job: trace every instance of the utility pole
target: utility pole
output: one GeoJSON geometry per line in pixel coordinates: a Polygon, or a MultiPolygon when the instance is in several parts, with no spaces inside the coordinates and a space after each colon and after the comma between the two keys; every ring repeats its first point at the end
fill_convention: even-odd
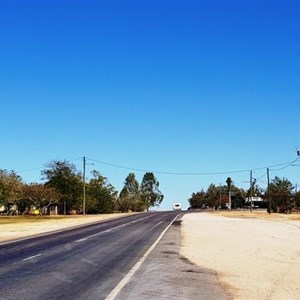
{"type": "Polygon", "coordinates": [[[250,172],[250,210],[252,213],[252,203],[253,191],[252,188],[253,190],[252,179],[252,169],[250,172]]]}
{"type": "Polygon", "coordinates": [[[85,179],[85,175],[86,163],[86,159],[84,155],[83,157],[83,215],[85,215],[86,211],[86,194],[85,179]]]}
{"type": "Polygon", "coordinates": [[[219,210],[221,210],[222,198],[222,188],[220,184],[219,191],[219,198],[220,202],[219,206],[219,210]]]}
{"type": "Polygon", "coordinates": [[[269,173],[269,168],[267,168],[267,176],[268,192],[268,201],[269,207],[268,211],[270,215],[271,213],[271,203],[270,192],[270,188],[269,173]]]}

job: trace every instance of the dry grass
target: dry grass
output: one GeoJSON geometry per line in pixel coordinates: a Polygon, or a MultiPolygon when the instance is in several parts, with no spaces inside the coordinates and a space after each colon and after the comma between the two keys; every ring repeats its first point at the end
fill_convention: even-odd
{"type": "Polygon", "coordinates": [[[220,216],[232,218],[253,218],[257,219],[276,220],[296,220],[300,221],[300,214],[298,213],[289,214],[275,213],[268,214],[267,211],[255,211],[255,210],[251,212],[249,210],[245,211],[240,210],[236,211],[231,211],[227,210],[225,211],[221,211],[209,212],[217,216],[220,216]]]}
{"type": "Polygon", "coordinates": [[[60,230],[66,228],[100,221],[109,219],[114,218],[122,217],[128,215],[127,213],[121,214],[118,213],[114,214],[90,215],[84,215],[52,216],[0,216],[0,242],[15,239],[21,238],[34,235],[51,231],[60,230]]]}
{"type": "Polygon", "coordinates": [[[87,221],[87,222],[95,220],[100,220],[110,218],[119,217],[127,214],[114,213],[116,214],[110,214],[88,215],[68,215],[64,216],[64,215],[51,216],[47,215],[37,216],[0,216],[0,225],[10,224],[35,223],[45,223],[69,221],[75,221],[73,222],[79,221],[79,222],[83,221],[87,221]]]}
{"type": "MultiPolygon", "coordinates": [[[[12,224],[31,223],[50,222],[56,220],[54,221],[61,220],[67,220],[70,218],[67,216],[42,216],[0,216],[0,225],[8,224],[12,224]]],[[[73,217],[75,216],[71,216],[69,217],[73,217]]]]}

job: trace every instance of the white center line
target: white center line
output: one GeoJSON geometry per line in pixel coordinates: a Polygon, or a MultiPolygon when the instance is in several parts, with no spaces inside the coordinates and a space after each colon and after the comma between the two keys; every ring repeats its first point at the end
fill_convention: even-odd
{"type": "Polygon", "coordinates": [[[29,257],[26,258],[21,261],[27,261],[33,259],[42,255],[43,254],[39,254],[29,257]]]}
{"type": "MultiPolygon", "coordinates": [[[[79,243],[85,241],[90,238],[103,234],[110,232],[114,230],[117,230],[121,228],[129,225],[133,223],[132,220],[131,222],[120,225],[107,230],[96,233],[85,237],[77,240],[74,242],[79,243]]],[[[136,222],[141,221],[146,219],[150,217],[148,215],[147,217],[139,219],[140,220],[133,221],[136,222]]]]}

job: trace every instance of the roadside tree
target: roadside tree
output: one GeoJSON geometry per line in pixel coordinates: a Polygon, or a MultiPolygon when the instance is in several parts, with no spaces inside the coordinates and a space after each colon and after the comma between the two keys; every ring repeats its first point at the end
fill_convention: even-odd
{"type": "Polygon", "coordinates": [[[156,178],[152,172],[147,172],[143,177],[140,189],[141,198],[143,202],[144,202],[147,209],[150,207],[158,206],[163,200],[164,196],[159,189],[159,183],[156,178]]]}
{"type": "MultiPolygon", "coordinates": [[[[40,214],[46,214],[51,213],[47,210],[50,206],[58,203],[60,196],[56,189],[46,185],[35,183],[31,183],[33,184],[27,184],[23,186],[22,197],[22,201],[30,201],[30,202],[34,207],[34,208],[38,209],[40,214]]],[[[29,209],[28,213],[30,211],[30,207],[29,209]]]]}
{"type": "Polygon", "coordinates": [[[199,192],[195,193],[194,192],[189,200],[190,208],[195,209],[199,209],[205,206],[206,206],[207,203],[206,194],[203,189],[199,192]]]}
{"type": "Polygon", "coordinates": [[[81,174],[76,170],[76,166],[66,161],[52,161],[46,165],[46,169],[42,171],[43,178],[48,181],[46,181],[45,185],[56,189],[61,196],[58,204],[59,210],[62,213],[64,210],[64,205],[66,205],[66,211],[73,211],[82,212],[82,191],[83,187],[81,174]]]}
{"type": "Polygon", "coordinates": [[[233,208],[242,208],[245,204],[245,198],[247,194],[247,191],[242,188],[241,188],[234,186],[232,188],[232,200],[233,208]]]}
{"type": "Polygon", "coordinates": [[[3,210],[6,214],[10,214],[17,213],[17,202],[21,195],[22,189],[22,185],[23,185],[21,177],[16,174],[16,173],[12,171],[10,172],[6,170],[0,170],[0,206],[3,206],[4,210],[3,210]]]}
{"type": "Polygon", "coordinates": [[[206,192],[206,198],[207,204],[209,207],[216,208],[220,205],[220,188],[218,187],[214,184],[210,184],[206,192]]]}
{"type": "Polygon", "coordinates": [[[266,194],[267,196],[269,192],[270,193],[271,201],[272,205],[271,206],[273,211],[278,212],[287,212],[285,213],[291,212],[291,211],[294,206],[294,201],[292,197],[292,191],[294,188],[291,182],[285,178],[281,179],[280,178],[276,176],[272,181],[269,186],[269,190],[267,189],[266,194]]]}
{"type": "Polygon", "coordinates": [[[231,185],[232,187],[233,182],[231,178],[232,177],[229,177],[226,179],[227,189],[229,192],[231,189],[231,185]]]}
{"type": "Polygon", "coordinates": [[[117,203],[117,209],[121,211],[121,212],[136,211],[143,211],[148,208],[147,207],[145,203],[143,201],[140,194],[139,189],[139,184],[135,177],[135,173],[130,173],[126,178],[124,184],[124,186],[120,193],[117,203]]]}
{"type": "Polygon", "coordinates": [[[112,213],[114,210],[116,204],[117,192],[113,186],[109,184],[106,177],[102,176],[100,172],[94,170],[91,172],[93,177],[89,182],[87,186],[88,195],[87,200],[87,206],[86,208],[88,213],[112,213]]]}
{"type": "Polygon", "coordinates": [[[295,205],[295,206],[299,212],[300,208],[300,191],[299,191],[295,193],[294,201],[295,205]]]}

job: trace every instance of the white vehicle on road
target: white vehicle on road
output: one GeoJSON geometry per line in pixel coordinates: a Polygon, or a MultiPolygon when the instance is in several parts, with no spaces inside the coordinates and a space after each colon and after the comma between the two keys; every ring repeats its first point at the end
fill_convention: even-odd
{"type": "Polygon", "coordinates": [[[173,206],[173,210],[179,210],[179,212],[182,208],[181,203],[174,203],[173,206]]]}

